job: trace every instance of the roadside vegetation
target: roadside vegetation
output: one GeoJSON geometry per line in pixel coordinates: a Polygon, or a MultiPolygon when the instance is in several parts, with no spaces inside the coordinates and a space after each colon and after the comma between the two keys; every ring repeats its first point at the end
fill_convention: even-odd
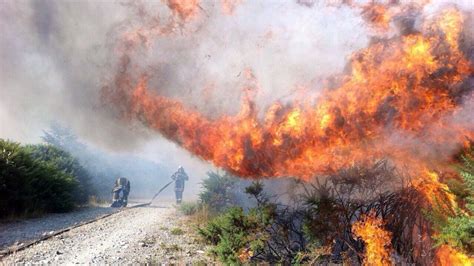
{"type": "Polygon", "coordinates": [[[133,185],[133,191],[155,191],[155,187],[150,187],[150,181],[155,181],[157,176],[163,169],[158,164],[138,158],[127,156],[116,156],[97,149],[81,142],[69,128],[53,123],[41,136],[43,142],[39,144],[30,144],[26,145],[8,140],[0,139],[0,219],[9,218],[37,216],[45,213],[70,211],[79,206],[107,203],[111,198],[111,190],[116,178],[124,176],[130,179],[133,185]]]}
{"type": "Polygon", "coordinates": [[[53,165],[59,170],[73,177],[76,182],[76,186],[74,190],[73,196],[75,204],[84,205],[82,204],[87,204],[90,196],[96,194],[92,187],[91,182],[92,178],[88,171],[79,163],[78,159],[74,157],[68,152],[50,144],[38,144],[36,145],[28,145],[24,147],[30,155],[35,159],[41,162],[53,165]]]}
{"type": "Polygon", "coordinates": [[[361,264],[365,263],[366,242],[353,232],[353,224],[367,217],[374,217],[384,221],[377,230],[390,231],[391,239],[384,245],[395,263],[411,263],[426,264],[433,260],[436,246],[447,245],[466,254],[473,254],[474,222],[472,217],[474,202],[474,155],[472,149],[463,153],[456,168],[459,174],[442,178],[455,195],[458,208],[447,215],[443,209],[430,206],[419,192],[409,185],[409,181],[385,161],[376,162],[372,167],[352,167],[330,176],[319,177],[311,182],[294,181],[292,195],[284,200],[271,189],[267,188],[268,182],[252,182],[231,177],[231,175],[211,172],[203,182],[199,202],[182,204],[181,211],[195,221],[197,230],[204,242],[212,246],[211,254],[224,264],[257,263],[272,263],[313,264],[336,263],[361,264]],[[434,236],[430,245],[422,246],[415,234],[421,230],[434,230],[439,233],[434,236]],[[413,250],[424,252],[423,256],[413,250]]]}
{"type": "Polygon", "coordinates": [[[67,152],[51,145],[29,145],[25,146],[18,143],[0,139],[0,218],[37,215],[48,212],[63,212],[70,211],[76,206],[85,204],[92,193],[92,189],[89,182],[90,176],[74,157],[67,152]]]}

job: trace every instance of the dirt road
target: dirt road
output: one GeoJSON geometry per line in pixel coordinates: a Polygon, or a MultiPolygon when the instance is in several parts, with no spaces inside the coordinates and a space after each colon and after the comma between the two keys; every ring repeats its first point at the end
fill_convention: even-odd
{"type": "MultiPolygon", "coordinates": [[[[23,250],[0,259],[0,264],[46,263],[61,264],[92,264],[117,263],[121,264],[132,263],[187,263],[210,262],[210,258],[206,256],[206,247],[196,241],[195,229],[190,227],[186,224],[185,219],[172,204],[168,203],[130,209],[116,213],[103,219],[74,229],[41,242],[23,250]]],[[[2,230],[2,239],[8,238],[8,234],[14,234],[14,230],[9,231],[2,230]]]]}

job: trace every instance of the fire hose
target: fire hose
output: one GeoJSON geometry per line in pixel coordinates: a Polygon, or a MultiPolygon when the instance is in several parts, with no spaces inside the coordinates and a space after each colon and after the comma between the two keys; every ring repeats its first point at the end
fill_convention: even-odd
{"type": "Polygon", "coordinates": [[[150,202],[142,204],[140,204],[133,207],[138,207],[151,205],[151,204],[156,197],[165,189],[176,180],[171,180],[171,181],[163,186],[153,197],[150,201],[150,202]]]}

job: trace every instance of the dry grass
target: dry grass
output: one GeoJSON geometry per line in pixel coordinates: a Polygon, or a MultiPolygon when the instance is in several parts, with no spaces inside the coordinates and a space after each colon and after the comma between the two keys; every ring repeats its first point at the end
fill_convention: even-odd
{"type": "Polygon", "coordinates": [[[189,221],[193,224],[197,225],[201,225],[207,223],[212,217],[208,206],[204,204],[197,209],[193,215],[189,216],[189,221]]]}

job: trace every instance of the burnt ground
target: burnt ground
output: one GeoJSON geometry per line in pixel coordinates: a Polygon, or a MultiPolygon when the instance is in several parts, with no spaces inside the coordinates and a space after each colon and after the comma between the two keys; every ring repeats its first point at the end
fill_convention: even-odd
{"type": "MultiPolygon", "coordinates": [[[[127,209],[116,213],[103,219],[75,228],[0,259],[0,264],[29,264],[33,263],[48,264],[102,264],[163,263],[194,264],[202,262],[208,263],[213,261],[207,254],[208,247],[199,242],[194,228],[187,222],[186,217],[179,213],[172,203],[156,203],[150,206],[127,209]]],[[[118,211],[117,209],[94,207],[67,214],[51,215],[46,217],[0,225],[0,241],[1,249],[34,239],[72,225],[109,213],[118,211]]]]}

